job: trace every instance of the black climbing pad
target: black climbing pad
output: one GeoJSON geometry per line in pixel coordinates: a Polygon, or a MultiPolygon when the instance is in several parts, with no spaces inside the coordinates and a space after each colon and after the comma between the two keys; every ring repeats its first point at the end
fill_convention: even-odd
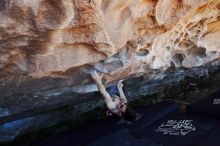
{"type": "Polygon", "coordinates": [[[178,113],[179,106],[176,104],[160,104],[148,106],[138,109],[138,112],[145,114],[141,119],[131,125],[122,124],[120,125],[116,124],[117,122],[114,116],[108,119],[104,120],[99,120],[91,122],[86,126],[84,126],[76,130],[71,131],[65,134],[62,134],[50,139],[33,144],[33,146],[46,146],[50,145],[57,146],[82,146],[86,145],[97,146],[143,146],[211,146],[219,146],[220,130],[220,120],[218,116],[219,112],[219,105],[213,105],[212,103],[214,99],[218,98],[219,92],[218,92],[203,100],[193,104],[188,107],[188,113],[178,113]]]}
{"type": "Polygon", "coordinates": [[[141,139],[142,138],[146,138],[155,143],[159,145],[168,146],[194,146],[205,138],[211,132],[217,128],[218,122],[215,118],[200,116],[201,115],[187,114],[181,114],[175,113],[161,119],[150,126],[149,126],[137,131],[132,131],[131,133],[135,136],[141,139]]]}
{"type": "Polygon", "coordinates": [[[209,95],[204,99],[200,101],[188,106],[188,111],[191,113],[199,114],[203,115],[214,116],[220,117],[220,91],[218,91],[213,94],[209,95]]]}
{"type": "Polygon", "coordinates": [[[161,104],[150,106],[146,107],[148,108],[144,108],[137,110],[141,113],[144,113],[144,115],[140,120],[135,123],[134,123],[131,125],[124,125],[124,128],[122,128],[123,126],[121,127],[122,129],[108,135],[104,136],[104,137],[97,140],[90,145],[94,146],[140,146],[144,145],[143,146],[149,145],[147,146],[158,146],[158,145],[146,138],[141,138],[141,139],[135,136],[131,133],[129,133],[133,130],[136,130],[141,129],[148,126],[157,121],[163,117],[178,110],[179,109],[177,104],[172,104],[174,103],[170,104],[161,104]]]}
{"type": "Polygon", "coordinates": [[[132,146],[141,145],[146,143],[150,146],[154,146],[156,144],[154,144],[147,139],[139,139],[132,135],[129,131],[137,129],[141,129],[144,127],[151,125],[151,124],[165,116],[178,110],[178,105],[176,104],[171,103],[168,103],[164,104],[160,104],[148,106],[146,106],[137,110],[139,112],[144,114],[144,116],[135,123],[131,125],[124,124],[118,125],[117,123],[118,119],[114,117],[112,117],[106,120],[101,120],[91,121],[88,125],[84,125],[84,126],[80,128],[69,132],[64,134],[61,134],[49,139],[45,139],[35,143],[31,145],[34,146],[46,146],[50,145],[57,146],[81,146],[93,144],[100,144],[107,145],[111,143],[111,141],[114,141],[114,144],[117,145],[116,142],[120,145],[124,144],[132,144],[132,146]],[[114,135],[115,135],[119,136],[124,138],[122,139],[116,139],[114,135]],[[127,143],[124,143],[124,141],[127,141],[127,143]]]}
{"type": "Polygon", "coordinates": [[[197,142],[196,141],[195,146],[219,146],[220,144],[219,140],[220,141],[219,137],[220,139],[220,121],[217,122],[219,123],[216,123],[217,126],[211,130],[209,134],[208,134],[197,142]]]}
{"type": "Polygon", "coordinates": [[[106,136],[99,140],[94,142],[91,144],[88,145],[91,146],[160,146],[156,144],[145,138],[140,139],[135,137],[131,134],[129,133],[128,129],[124,129],[124,130],[119,131],[106,136]]]}
{"type": "Polygon", "coordinates": [[[159,104],[146,107],[138,110],[139,113],[143,113],[144,115],[140,120],[133,124],[129,127],[130,129],[135,130],[141,129],[152,124],[153,123],[169,114],[176,112],[179,110],[179,105],[175,103],[168,103],[164,104],[159,104]]]}

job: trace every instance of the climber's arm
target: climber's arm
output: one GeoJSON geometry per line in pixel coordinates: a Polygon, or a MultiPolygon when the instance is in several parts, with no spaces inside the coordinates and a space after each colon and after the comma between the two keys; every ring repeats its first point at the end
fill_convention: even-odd
{"type": "Polygon", "coordinates": [[[121,79],[117,84],[117,86],[120,96],[120,98],[126,102],[127,102],[127,101],[126,97],[122,88],[123,88],[123,84],[121,79]]]}
{"type": "Polygon", "coordinates": [[[102,82],[103,74],[101,74],[99,75],[95,70],[91,75],[94,80],[95,81],[98,88],[103,96],[106,103],[106,104],[110,102],[114,102],[113,101],[111,97],[107,91],[106,90],[102,82]]]}

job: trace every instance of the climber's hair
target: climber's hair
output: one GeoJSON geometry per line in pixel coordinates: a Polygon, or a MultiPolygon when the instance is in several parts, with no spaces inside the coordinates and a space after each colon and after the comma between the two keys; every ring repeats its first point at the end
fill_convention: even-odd
{"type": "Polygon", "coordinates": [[[135,109],[131,108],[128,104],[125,111],[125,112],[122,113],[122,116],[125,120],[130,121],[135,121],[136,119],[137,113],[133,110],[135,109]]]}

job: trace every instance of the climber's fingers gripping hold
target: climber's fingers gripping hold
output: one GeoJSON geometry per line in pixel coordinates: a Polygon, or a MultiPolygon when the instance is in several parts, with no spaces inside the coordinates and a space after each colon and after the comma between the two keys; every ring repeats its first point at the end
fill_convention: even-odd
{"type": "Polygon", "coordinates": [[[95,70],[91,73],[91,77],[96,81],[101,81],[104,75],[103,73],[97,73],[97,71],[95,70]]]}
{"type": "Polygon", "coordinates": [[[119,88],[122,88],[123,86],[123,82],[122,84],[123,80],[120,80],[117,84],[118,89],[119,88]]]}

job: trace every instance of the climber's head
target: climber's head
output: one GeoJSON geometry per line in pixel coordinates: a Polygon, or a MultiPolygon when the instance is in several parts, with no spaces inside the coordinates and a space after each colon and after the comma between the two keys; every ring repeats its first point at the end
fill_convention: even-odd
{"type": "Polygon", "coordinates": [[[130,121],[136,121],[137,114],[131,107],[127,105],[125,110],[126,111],[122,112],[122,116],[125,120],[130,121]]]}
{"type": "Polygon", "coordinates": [[[120,108],[121,113],[124,113],[126,110],[127,106],[127,102],[121,101],[118,105],[119,110],[120,108]]]}

